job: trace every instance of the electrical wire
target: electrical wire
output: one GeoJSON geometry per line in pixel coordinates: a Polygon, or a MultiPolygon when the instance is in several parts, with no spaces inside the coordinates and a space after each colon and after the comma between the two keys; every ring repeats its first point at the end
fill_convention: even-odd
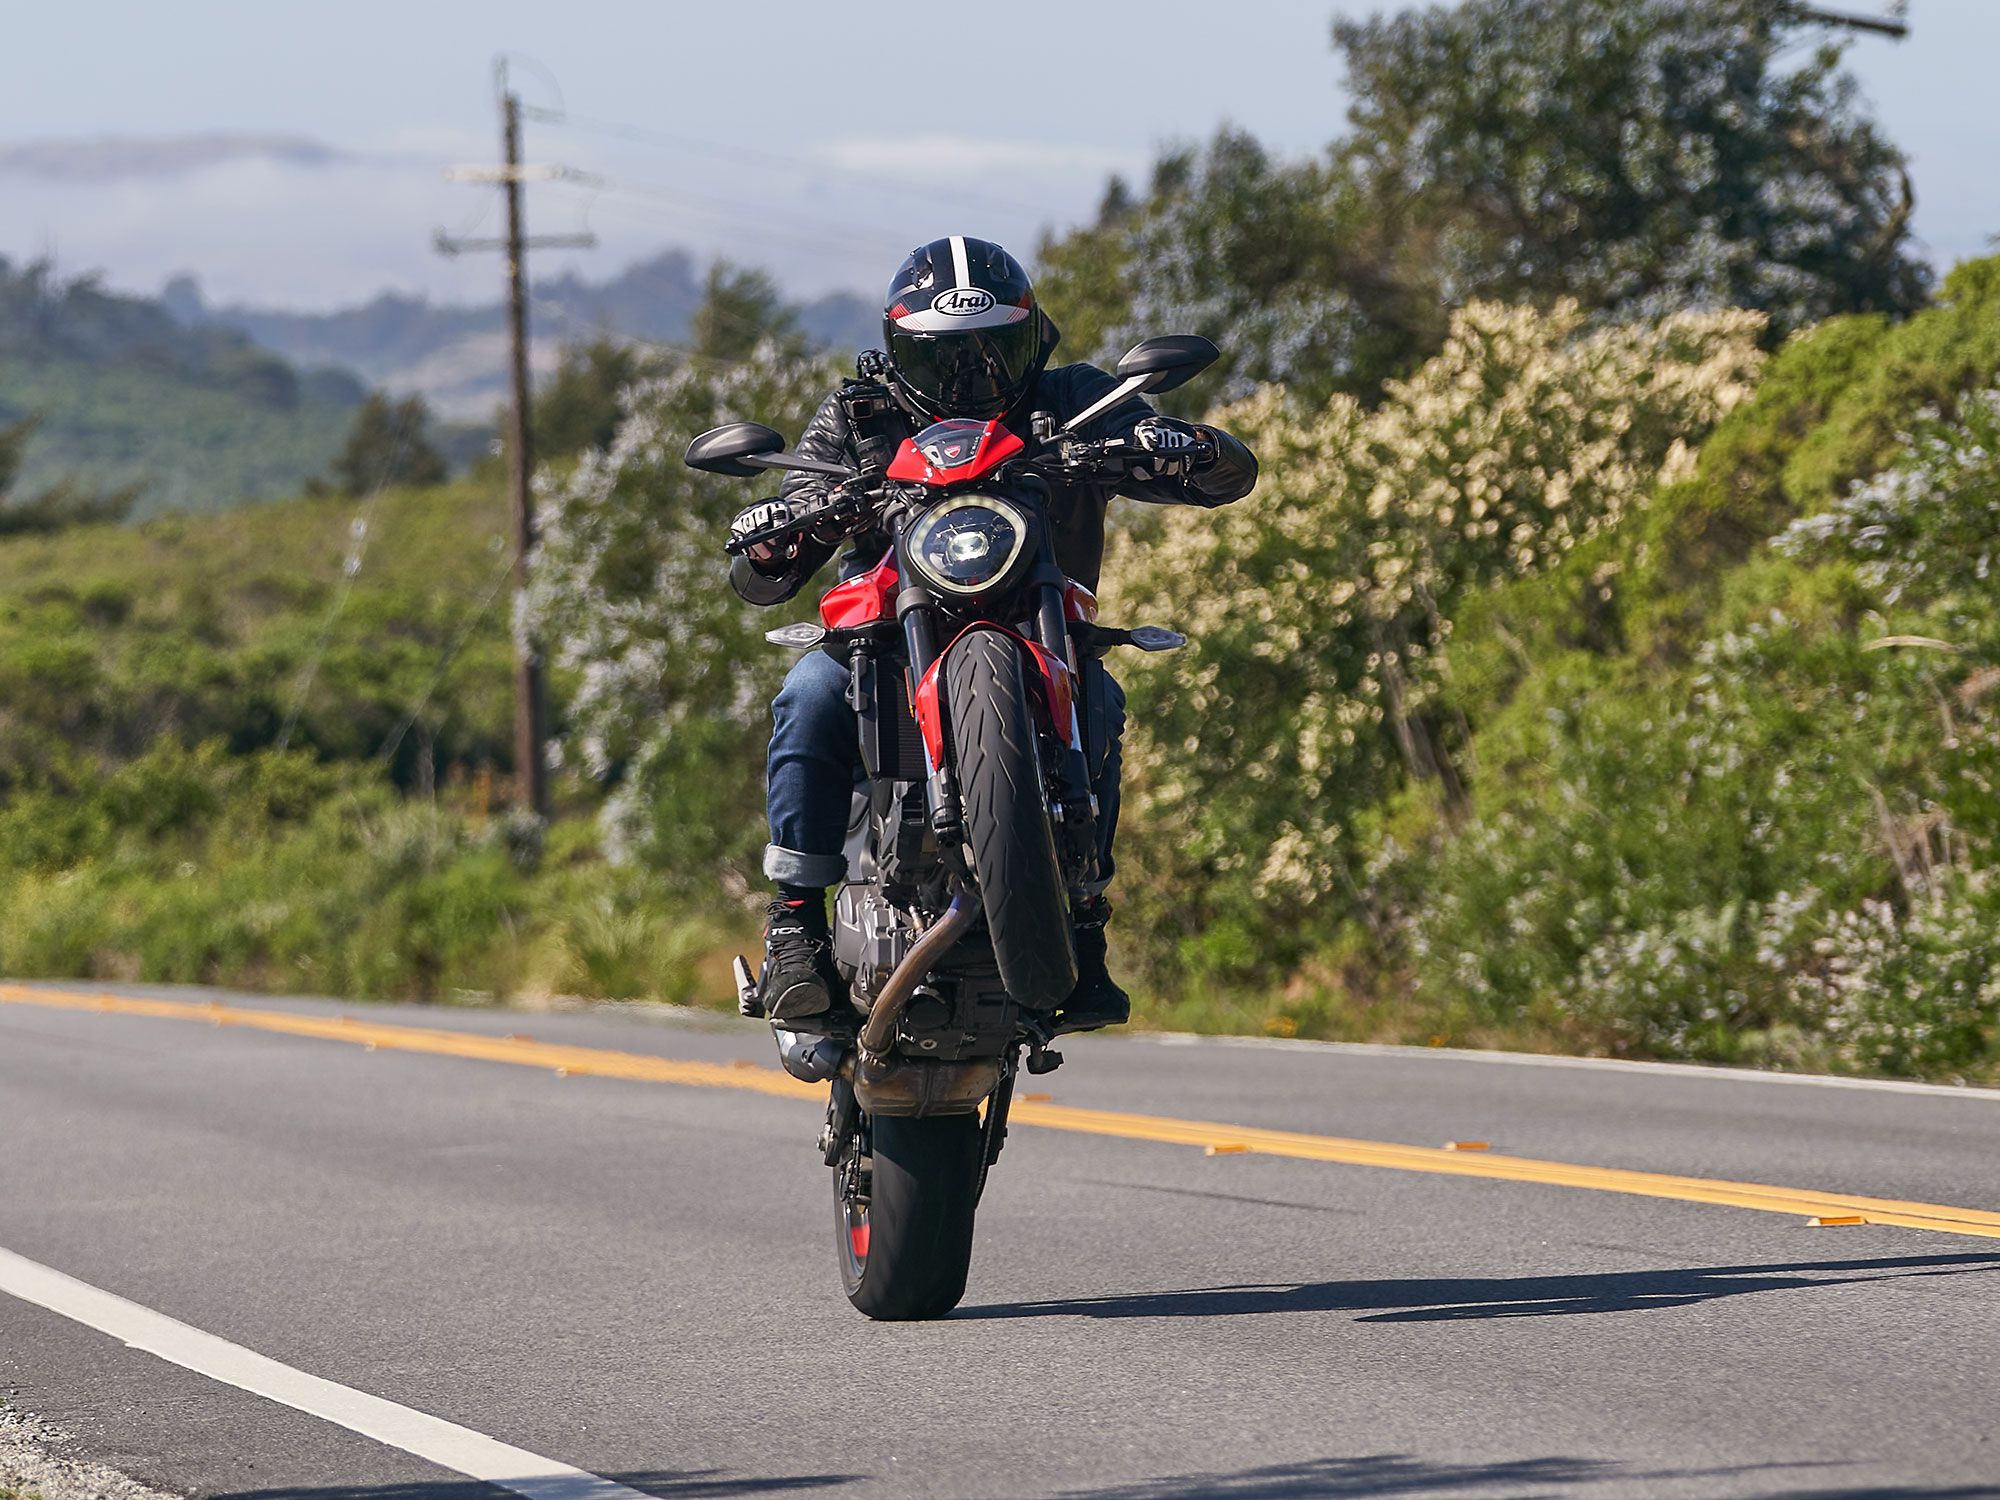
{"type": "Polygon", "coordinates": [[[376,752],[376,760],[387,761],[392,759],[405,736],[418,719],[473,634],[489,615],[503,585],[512,573],[512,558],[503,553],[500,564],[484,596],[448,643],[431,676],[406,713],[376,752]]]}
{"type": "Polygon", "coordinates": [[[537,122],[568,126],[640,142],[766,165],[804,169],[822,177],[830,173],[914,193],[920,192],[926,203],[947,198],[1013,212],[1038,215],[1046,213],[1046,205],[1029,205],[993,195],[925,182],[920,189],[907,178],[862,170],[820,160],[665,131],[606,119],[572,114],[566,111],[524,106],[521,113],[537,122]]]}
{"type": "Polygon", "coordinates": [[[306,697],[330,646],[333,631],[348,602],[361,571],[372,536],[374,519],[380,500],[403,457],[415,424],[399,424],[391,451],[377,479],[349,527],[350,543],[343,561],[341,581],[317,637],[311,656],[297,679],[288,711],[276,743],[276,750],[286,751],[300,718],[306,697]]]}

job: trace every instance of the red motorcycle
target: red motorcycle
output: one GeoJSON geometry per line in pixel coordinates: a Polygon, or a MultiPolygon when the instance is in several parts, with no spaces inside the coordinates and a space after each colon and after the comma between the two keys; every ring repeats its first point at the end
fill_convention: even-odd
{"type": "MultiPolygon", "coordinates": [[[[1061,1065],[1056,1012],[1077,981],[1070,910],[1098,873],[1097,809],[1090,785],[1089,705],[1104,689],[1101,657],[1114,646],[1173,650],[1186,638],[1163,628],[1112,629],[1097,623],[1094,596],[1057,567],[1049,515],[1050,481],[1114,478],[1147,456],[1120,437],[1091,443],[1076,435],[1094,418],[1133,396],[1175,389],[1218,357],[1207,339],[1179,336],[1145,340],[1118,362],[1116,387],[1060,427],[1038,414],[1025,439],[995,421],[941,420],[904,442],[885,471],[872,475],[787,452],[781,434],[757,423],[734,423],[697,436],[684,459],[694,469],[742,478],[787,468],[837,479],[825,503],[728,543],[731,554],[808,535],[826,543],[877,528],[894,542],[881,563],[824,595],[818,625],[799,623],[768,632],[774,645],[826,651],[847,669],[866,782],[857,790],[844,883],[832,914],[834,956],[858,1015],[856,1041],[774,1028],[783,1066],[793,1077],[832,1084],[821,1149],[834,1174],[837,1248],[846,1292],[857,1309],[876,1319],[925,1319],[946,1314],[965,1292],[977,1201],[1004,1139],[1018,1069],[1041,1075],[1061,1065]]],[[[735,966],[743,1013],[763,1015],[746,961],[735,966]]]]}

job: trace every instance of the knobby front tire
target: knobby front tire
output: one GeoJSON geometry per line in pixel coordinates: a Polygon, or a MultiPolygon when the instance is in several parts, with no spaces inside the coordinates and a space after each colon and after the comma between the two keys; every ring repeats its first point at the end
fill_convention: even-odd
{"type": "Polygon", "coordinates": [[[1035,1010],[1053,1010],[1067,998],[1076,984],[1076,964],[1064,883],[1048,813],[1034,719],[1019,645],[998,631],[977,631],[961,642],[947,660],[948,701],[967,839],[1001,980],[1016,1003],[1035,1010]]]}

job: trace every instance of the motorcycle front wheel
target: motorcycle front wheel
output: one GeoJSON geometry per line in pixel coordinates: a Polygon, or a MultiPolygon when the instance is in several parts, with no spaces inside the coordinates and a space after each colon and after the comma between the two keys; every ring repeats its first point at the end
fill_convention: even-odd
{"type": "Polygon", "coordinates": [[[978,1117],[969,1113],[921,1118],[874,1117],[871,1122],[872,1158],[861,1163],[845,1163],[835,1171],[835,1223],[837,1247],[846,1292],[854,1307],[871,1318],[890,1322],[939,1318],[955,1307],[964,1294],[969,1268],[984,1143],[978,1117]]]}
{"type": "Polygon", "coordinates": [[[978,631],[955,647],[947,663],[947,680],[966,835],[997,967],[1013,1001],[1036,1011],[1054,1011],[1074,989],[1077,976],[1066,889],[1052,831],[1024,665],[1017,644],[998,631],[978,631]]]}

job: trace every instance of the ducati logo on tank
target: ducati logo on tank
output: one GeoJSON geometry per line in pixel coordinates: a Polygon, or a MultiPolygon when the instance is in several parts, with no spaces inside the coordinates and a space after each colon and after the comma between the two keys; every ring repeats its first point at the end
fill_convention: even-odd
{"type": "Polygon", "coordinates": [[[975,287],[961,287],[951,289],[939,294],[933,301],[931,310],[950,316],[973,316],[987,311],[994,305],[995,299],[989,291],[975,287]]]}

